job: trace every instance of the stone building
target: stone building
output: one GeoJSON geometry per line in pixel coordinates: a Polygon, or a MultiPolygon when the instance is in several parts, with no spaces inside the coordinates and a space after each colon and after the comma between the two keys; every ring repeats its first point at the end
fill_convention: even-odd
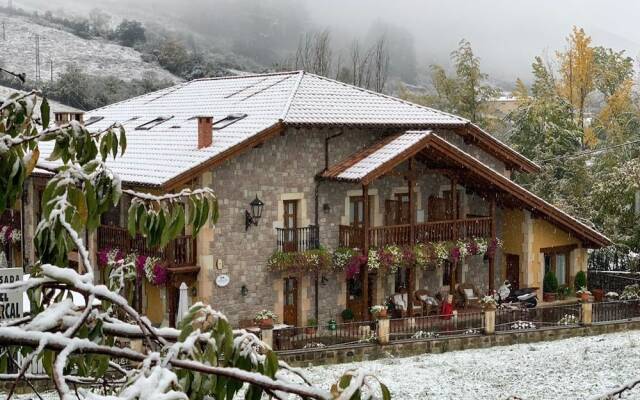
{"type": "MultiPolygon", "coordinates": [[[[221,216],[215,226],[206,226],[195,238],[187,231],[158,254],[169,264],[171,278],[166,287],[144,286],[140,303],[154,323],[173,323],[178,287],[184,280],[190,287],[192,301],[201,300],[224,312],[235,325],[248,324],[258,310],[272,309],[284,323],[301,326],[314,318],[322,323],[350,309],[356,318],[368,318],[369,306],[384,303],[389,296],[400,291],[454,292],[459,284],[472,284],[482,293],[495,288],[506,278],[515,285],[541,287],[545,271],[553,270],[562,283],[570,286],[577,271],[586,270],[587,249],[609,245],[609,239],[511,181],[511,172],[536,173],[539,167],[466,119],[304,72],[282,73],[195,80],[91,111],[83,118],[97,131],[119,121],[127,130],[128,148],[123,157],[107,162],[129,187],[156,192],[175,192],[184,187],[213,187],[219,202],[221,216]],[[375,257],[390,251],[406,251],[402,264],[393,268],[373,268],[375,257]],[[349,254],[349,269],[334,260],[337,254],[349,254]],[[421,262],[410,261],[421,253],[421,262]]],[[[106,215],[95,237],[88,238],[94,254],[101,249],[121,246],[144,252],[144,241],[130,239],[126,233],[127,199],[106,215]]],[[[33,178],[26,207],[38,204],[38,193],[46,176],[33,178]]]]}

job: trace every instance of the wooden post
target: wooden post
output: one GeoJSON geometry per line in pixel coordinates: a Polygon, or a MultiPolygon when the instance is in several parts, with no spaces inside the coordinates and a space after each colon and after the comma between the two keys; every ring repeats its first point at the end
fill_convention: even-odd
{"type": "MultiPolygon", "coordinates": [[[[363,235],[364,239],[364,244],[363,251],[365,256],[368,256],[369,248],[369,231],[370,227],[369,212],[369,204],[368,185],[362,185],[363,201],[363,223],[364,231],[363,235]]],[[[368,266],[364,265],[362,274],[363,284],[362,314],[362,319],[368,319],[368,266]]]]}
{"type": "MultiPolygon", "coordinates": [[[[414,192],[415,184],[415,160],[413,156],[409,162],[408,190],[409,208],[410,241],[412,247],[416,242],[416,234],[415,229],[416,217],[415,196],[414,192]]],[[[407,292],[408,312],[409,316],[413,316],[413,298],[415,287],[415,267],[407,268],[407,272],[409,275],[407,292]]]]}
{"type": "MultiPolygon", "coordinates": [[[[490,206],[491,228],[491,235],[490,240],[494,240],[496,237],[496,200],[494,196],[491,196],[490,201],[490,206]]],[[[489,290],[491,293],[494,289],[495,271],[495,259],[494,261],[495,254],[491,254],[489,257],[489,290]]]]}
{"type": "MultiPolygon", "coordinates": [[[[451,177],[451,199],[450,203],[451,207],[451,217],[454,221],[458,219],[457,188],[457,181],[456,177],[451,177]]],[[[453,293],[455,291],[456,281],[456,275],[458,264],[457,260],[456,262],[452,263],[451,279],[450,286],[450,293],[453,293]]],[[[452,232],[452,237],[453,241],[457,241],[459,232],[458,231],[458,227],[455,222],[451,222],[450,228],[452,232]]]]}

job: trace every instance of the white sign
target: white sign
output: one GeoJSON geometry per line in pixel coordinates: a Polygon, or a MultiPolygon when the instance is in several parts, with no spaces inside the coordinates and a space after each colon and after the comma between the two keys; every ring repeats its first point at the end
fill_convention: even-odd
{"type": "MultiPolygon", "coordinates": [[[[15,291],[6,292],[0,291],[0,320],[13,319],[22,317],[23,311],[23,290],[17,290],[15,291]]],[[[23,268],[0,268],[0,284],[6,284],[24,280],[23,279],[23,268]]]]}
{"type": "Polygon", "coordinates": [[[228,285],[230,280],[229,276],[225,274],[224,274],[217,276],[215,281],[217,286],[220,287],[224,287],[228,285]]]}

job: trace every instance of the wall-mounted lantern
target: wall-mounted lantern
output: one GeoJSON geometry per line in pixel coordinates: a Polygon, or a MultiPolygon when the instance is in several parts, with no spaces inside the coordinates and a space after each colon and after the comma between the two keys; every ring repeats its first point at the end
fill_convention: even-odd
{"type": "Polygon", "coordinates": [[[251,212],[245,210],[245,230],[248,230],[251,225],[258,225],[258,222],[261,217],[264,204],[257,196],[250,204],[251,208],[251,212]]]}
{"type": "Polygon", "coordinates": [[[241,294],[244,298],[245,297],[248,295],[248,289],[246,285],[242,285],[241,290],[241,294]]]}

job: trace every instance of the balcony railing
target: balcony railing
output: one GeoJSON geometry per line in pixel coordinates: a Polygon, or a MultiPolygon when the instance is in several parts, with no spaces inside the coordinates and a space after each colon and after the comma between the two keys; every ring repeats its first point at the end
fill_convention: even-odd
{"type": "MultiPolygon", "coordinates": [[[[479,237],[490,238],[492,230],[492,219],[488,217],[421,223],[415,225],[415,242],[428,242],[447,241],[479,237]]],[[[412,243],[410,224],[400,225],[373,227],[369,229],[369,246],[378,248],[388,245],[407,245],[412,243]]],[[[339,225],[339,246],[353,248],[364,248],[364,228],[339,225]]]]}
{"type": "Polygon", "coordinates": [[[21,220],[20,211],[15,210],[11,209],[6,209],[0,216],[0,225],[10,226],[15,229],[21,229],[21,220]]]}
{"type": "Polygon", "coordinates": [[[276,228],[277,238],[277,247],[278,251],[289,252],[300,252],[313,249],[317,249],[320,245],[319,240],[319,226],[312,225],[302,228],[276,228]]]}
{"type": "Polygon", "coordinates": [[[126,253],[135,252],[140,255],[150,256],[159,258],[171,266],[192,266],[196,265],[196,260],[197,250],[195,237],[188,235],[179,236],[168,243],[166,247],[162,249],[156,248],[150,248],[145,237],[138,235],[134,238],[131,237],[127,229],[119,227],[102,225],[98,229],[98,233],[97,240],[99,249],[108,248],[117,248],[126,253]]]}

